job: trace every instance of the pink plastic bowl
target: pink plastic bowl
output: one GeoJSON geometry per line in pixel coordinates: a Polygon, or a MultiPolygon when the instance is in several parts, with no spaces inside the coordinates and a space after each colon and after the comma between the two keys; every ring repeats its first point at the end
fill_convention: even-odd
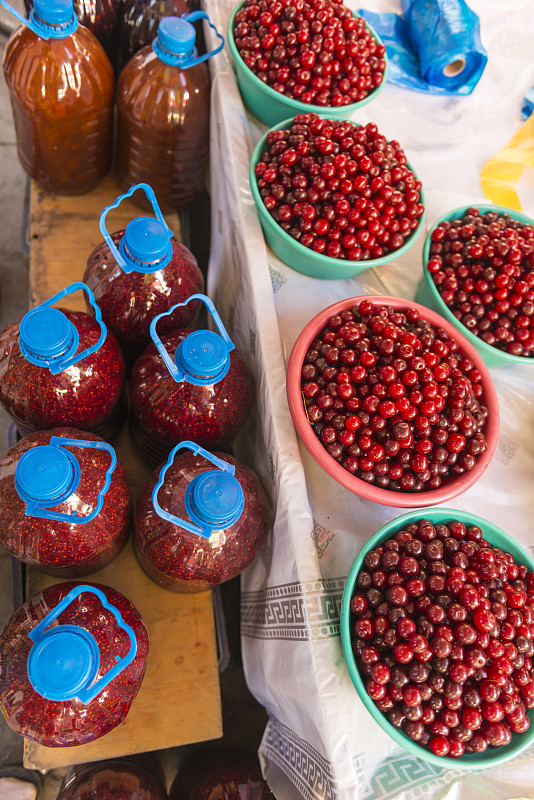
{"type": "Polygon", "coordinates": [[[433,311],[417,303],[394,297],[382,296],[360,296],[337,302],[317,314],[304,328],[294,344],[288,363],[286,386],[290,412],[297,431],[307,449],[317,462],[333,479],[353,493],[377,503],[400,508],[419,508],[434,505],[448,501],[469,489],[481,476],[487,468],[493,456],[497,444],[499,428],[499,412],[497,395],[489,371],[478,352],[462,334],[448,321],[433,311]],[[365,299],[381,306],[389,306],[396,309],[416,308],[424,318],[436,327],[441,327],[458,342],[462,354],[470,358],[481,373],[484,392],[481,399],[488,409],[488,417],[485,430],[487,450],[478,460],[475,467],[437,489],[416,493],[394,491],[370,485],[344,469],[335,459],[330,456],[316,436],[305,412],[301,391],[301,367],[310,345],[326,324],[330,317],[355,306],[365,299]]]}

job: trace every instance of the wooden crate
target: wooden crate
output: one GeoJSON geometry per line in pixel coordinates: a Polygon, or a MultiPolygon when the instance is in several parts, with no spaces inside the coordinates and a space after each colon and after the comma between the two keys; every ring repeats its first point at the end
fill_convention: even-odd
{"type": "MultiPolygon", "coordinates": [[[[119,557],[104,569],[87,577],[88,581],[106,584],[120,591],[131,600],[140,612],[149,632],[150,647],[145,678],[126,720],[111,732],[91,744],[65,748],[47,748],[26,740],[24,748],[24,766],[41,770],[219,738],[222,734],[222,719],[214,619],[211,593],[177,594],[164,590],[151,581],[140,568],[130,541],[119,557]]],[[[30,201],[30,305],[35,305],[47,299],[69,284],[82,279],[88,254],[102,239],[98,225],[99,216],[104,206],[114,201],[120,190],[109,176],[95,191],[79,197],[62,197],[45,192],[32,183],[30,201]]],[[[126,428],[116,444],[116,450],[126,469],[134,502],[150,471],[132,447],[126,428]]],[[[110,231],[118,230],[142,212],[127,199],[108,215],[110,231]]],[[[32,596],[45,587],[60,581],[28,568],[27,595],[32,596]]],[[[62,306],[74,309],[84,309],[84,297],[79,293],[60,302],[62,306]]],[[[178,239],[180,234],[179,218],[172,214],[166,220],[178,239]]]]}

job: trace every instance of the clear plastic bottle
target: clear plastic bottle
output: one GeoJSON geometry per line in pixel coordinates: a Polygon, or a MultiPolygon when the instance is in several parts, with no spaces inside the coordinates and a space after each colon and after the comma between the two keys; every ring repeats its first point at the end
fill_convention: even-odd
{"type": "Polygon", "coordinates": [[[117,556],[127,540],[129,528],[130,494],[124,469],[111,446],[95,435],[70,428],[31,433],[0,456],[0,543],[11,555],[50,574],[67,577],[81,576],[105,566],[117,556]]]}
{"type": "Polygon", "coordinates": [[[165,17],[160,22],[157,36],[151,47],[145,47],[134,56],[121,72],[117,87],[117,176],[120,187],[125,190],[133,184],[141,182],[149,183],[154,190],[161,208],[165,211],[182,209],[194,200],[204,188],[209,151],[210,78],[206,60],[222,49],[225,40],[219,33],[220,47],[199,57],[195,47],[196,33],[192,22],[202,18],[209,19],[204,12],[198,11],[183,17],[165,17]]]}
{"type": "Polygon", "coordinates": [[[6,46],[3,62],[4,74],[11,98],[19,158],[25,171],[48,191],[69,195],[82,194],[94,188],[108,172],[111,163],[112,145],[112,118],[114,83],[113,68],[101,45],[89,30],[79,24],[71,0],[36,0],[28,21],[9,6],[5,0],[0,0],[23,24],[11,36],[6,46]]]}
{"type": "MultiPolygon", "coordinates": [[[[89,256],[83,280],[92,290],[105,323],[118,339],[128,364],[132,365],[150,340],[150,323],[154,317],[204,289],[204,279],[193,254],[182,244],[175,239],[162,216],[153,191],[147,184],[138,184],[103,210],[100,219],[100,228],[106,242],[98,245],[89,256]],[[125,198],[132,196],[137,189],[143,189],[152,204],[156,217],[140,217],[131,221],[126,228],[109,235],[106,226],[106,215],[125,198]]],[[[201,307],[201,301],[194,301],[176,310],[161,322],[161,333],[188,326],[195,321],[201,307]]]]}
{"type": "Polygon", "coordinates": [[[0,705],[9,726],[16,732],[47,747],[65,747],[88,743],[106,734],[124,720],[143,680],[149,643],[146,629],[135,607],[119,591],[97,584],[62,583],[46,588],[15,611],[0,637],[0,705]]]}
{"type": "Polygon", "coordinates": [[[154,773],[135,761],[124,758],[73,767],[66,777],[59,794],[57,800],[121,800],[167,800],[167,794],[163,786],[162,780],[155,777],[154,773]]]}
{"type": "Polygon", "coordinates": [[[136,552],[142,567],[153,580],[165,588],[178,592],[197,592],[207,590],[237,576],[252,562],[269,531],[269,510],[267,497],[255,473],[228,454],[210,453],[192,442],[184,441],[175,447],[161,470],[152,475],[139,496],[135,515],[136,552]]]}
{"type": "Polygon", "coordinates": [[[115,337],[107,330],[90,289],[82,283],[75,283],[30,311],[19,321],[7,327],[0,335],[0,403],[23,435],[34,431],[68,426],[96,433],[109,441],[117,436],[124,422],[125,411],[123,390],[125,377],[124,358],[115,337]],[[95,318],[85,313],[56,309],[51,306],[67,295],[79,290],[85,290],[95,311],[95,318]]]}
{"type": "Polygon", "coordinates": [[[148,346],[134,365],[130,384],[131,398],[131,430],[134,444],[145,460],[154,466],[165,460],[173,447],[185,438],[209,449],[226,449],[246,422],[254,400],[254,384],[247,367],[231,341],[211,300],[204,295],[192,295],[186,303],[200,298],[210,312],[219,332],[181,329],[159,337],[156,329],[160,321],[174,313],[175,307],[153,319],[151,326],[151,336],[154,343],[148,346]]]}

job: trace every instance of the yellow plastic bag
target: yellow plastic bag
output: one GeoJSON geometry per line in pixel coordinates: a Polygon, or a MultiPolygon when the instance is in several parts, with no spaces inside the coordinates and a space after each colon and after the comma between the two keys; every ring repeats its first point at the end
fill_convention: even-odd
{"type": "Polygon", "coordinates": [[[497,154],[493,156],[484,164],[480,176],[483,191],[485,196],[495,204],[519,211],[523,211],[518,192],[519,183],[526,168],[534,168],[534,114],[532,114],[514,136],[497,154]]]}

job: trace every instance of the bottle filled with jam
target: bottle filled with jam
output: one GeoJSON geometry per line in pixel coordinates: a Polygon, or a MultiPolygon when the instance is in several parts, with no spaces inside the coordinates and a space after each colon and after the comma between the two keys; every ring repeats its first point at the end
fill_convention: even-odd
{"type": "MultiPolygon", "coordinates": [[[[221,44],[215,49],[199,57],[196,48],[196,32],[193,23],[200,19],[209,19],[203,11],[197,11],[184,17],[165,17],[160,22],[157,36],[151,46],[144,47],[126,65],[120,75],[117,88],[118,127],[117,140],[117,176],[120,187],[125,191],[133,184],[144,182],[151,184],[163,211],[180,210],[190,204],[203,190],[208,161],[209,144],[210,79],[206,60],[220,51],[224,44],[224,38],[217,32],[221,44]]],[[[133,198],[135,202],[142,201],[142,196],[138,194],[133,198]]]]}
{"type": "Polygon", "coordinates": [[[0,636],[0,707],[7,723],[12,730],[46,747],[69,747],[88,743],[106,734],[125,719],[141,685],[144,676],[149,646],[148,633],[137,610],[125,596],[108,586],[70,582],[50,586],[27,601],[14,612],[0,636]]]}
{"type": "MultiPolygon", "coordinates": [[[[204,279],[193,254],[173,236],[162,215],[154,193],[148,184],[140,184],[132,187],[103,210],[100,217],[100,228],[105,241],[96,246],[88,258],[84,281],[93,292],[105,324],[117,337],[129,366],[133,364],[146,345],[151,342],[150,325],[153,318],[204,289],[204,279]],[[130,222],[126,228],[110,234],[106,226],[107,215],[125,199],[142,189],[152,206],[154,216],[140,216],[130,222]]],[[[171,316],[166,316],[159,328],[161,333],[185,327],[194,322],[201,308],[201,300],[181,305],[171,316]]]]}
{"type": "Polygon", "coordinates": [[[5,0],[0,0],[23,24],[12,34],[6,46],[3,62],[4,73],[11,99],[19,158],[25,171],[46,190],[67,195],[83,194],[96,187],[109,170],[112,151],[112,109],[114,86],[113,68],[102,46],[88,29],[80,25],[71,0],[36,0],[28,20],[9,6],[5,0]]]}

